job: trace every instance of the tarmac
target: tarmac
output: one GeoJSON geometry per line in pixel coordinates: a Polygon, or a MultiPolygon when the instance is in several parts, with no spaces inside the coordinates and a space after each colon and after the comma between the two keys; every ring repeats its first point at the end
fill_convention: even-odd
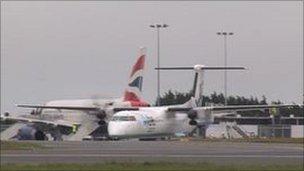
{"type": "Polygon", "coordinates": [[[149,141],[125,140],[123,141],[83,141],[43,142],[34,141],[33,143],[41,144],[47,148],[27,150],[5,150],[1,151],[1,164],[8,163],[81,163],[123,162],[185,162],[203,163],[204,162],[220,164],[292,164],[303,165],[303,145],[299,144],[275,143],[259,143],[237,142],[226,142],[182,141],[149,141]]]}

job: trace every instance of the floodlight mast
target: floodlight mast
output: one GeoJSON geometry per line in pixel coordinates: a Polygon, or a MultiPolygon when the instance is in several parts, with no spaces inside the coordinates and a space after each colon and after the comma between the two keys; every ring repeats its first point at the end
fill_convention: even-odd
{"type": "MultiPolygon", "coordinates": [[[[231,36],[235,33],[231,32],[217,32],[217,35],[225,37],[224,38],[224,65],[226,68],[227,64],[227,36],[231,36]]],[[[227,106],[227,72],[225,69],[224,74],[224,105],[227,106]]]]}
{"type": "MultiPolygon", "coordinates": [[[[150,25],[151,28],[155,28],[157,32],[157,66],[159,69],[160,65],[160,29],[162,28],[166,28],[170,26],[166,24],[154,24],[150,25]]],[[[156,105],[159,106],[160,106],[160,70],[157,70],[157,98],[156,105]]]]}

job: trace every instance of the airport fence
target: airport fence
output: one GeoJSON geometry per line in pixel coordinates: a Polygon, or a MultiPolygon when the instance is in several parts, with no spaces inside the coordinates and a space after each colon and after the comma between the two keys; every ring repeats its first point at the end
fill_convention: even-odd
{"type": "Polygon", "coordinates": [[[258,128],[258,137],[267,137],[284,138],[289,138],[293,137],[291,135],[292,130],[291,125],[259,125],[258,128]]]}
{"type": "Polygon", "coordinates": [[[233,131],[236,129],[227,129],[227,124],[228,123],[223,123],[219,124],[213,124],[209,126],[206,132],[206,136],[210,138],[221,138],[225,137],[227,138],[231,137],[236,138],[257,137],[262,138],[303,138],[304,136],[304,125],[286,125],[282,124],[278,125],[237,125],[228,127],[229,128],[233,128],[238,127],[236,131],[233,131]]]}

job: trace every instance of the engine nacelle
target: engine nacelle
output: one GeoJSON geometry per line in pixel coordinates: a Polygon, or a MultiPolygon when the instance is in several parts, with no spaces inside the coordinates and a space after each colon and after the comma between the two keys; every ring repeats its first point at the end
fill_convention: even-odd
{"type": "Polygon", "coordinates": [[[99,119],[104,120],[106,117],[106,112],[104,110],[100,110],[98,111],[90,111],[89,114],[94,115],[99,119]]]}
{"type": "Polygon", "coordinates": [[[101,125],[101,126],[106,124],[106,123],[105,119],[107,115],[105,111],[104,110],[100,110],[98,111],[91,111],[90,114],[93,115],[94,115],[99,119],[98,124],[101,125]]]}
{"type": "Polygon", "coordinates": [[[103,111],[100,112],[96,114],[97,118],[102,119],[100,120],[104,120],[106,117],[106,113],[103,111]]]}
{"type": "Polygon", "coordinates": [[[34,127],[27,125],[23,127],[18,130],[17,137],[20,140],[47,140],[47,137],[43,131],[35,129],[34,127]]]}
{"type": "Polygon", "coordinates": [[[6,117],[7,117],[11,114],[9,112],[5,112],[4,115],[6,117]]]}
{"type": "Polygon", "coordinates": [[[192,119],[190,120],[196,119],[198,115],[197,113],[198,112],[194,110],[190,110],[188,113],[188,118],[192,119]]]}
{"type": "Polygon", "coordinates": [[[209,124],[213,122],[214,121],[214,117],[212,117],[211,113],[211,109],[205,108],[198,108],[194,110],[190,110],[188,113],[188,117],[190,120],[189,124],[192,125],[205,124],[209,124]]]}

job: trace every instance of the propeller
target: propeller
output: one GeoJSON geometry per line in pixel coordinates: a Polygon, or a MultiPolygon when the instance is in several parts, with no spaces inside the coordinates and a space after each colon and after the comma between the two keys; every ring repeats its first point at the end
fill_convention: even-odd
{"type": "Polygon", "coordinates": [[[113,99],[113,97],[107,94],[102,94],[98,93],[100,94],[95,94],[91,95],[92,105],[96,107],[101,108],[99,110],[90,112],[90,114],[93,114],[99,119],[98,124],[101,125],[105,125],[106,123],[105,119],[107,116],[106,108],[113,105],[113,101],[110,99],[113,99]],[[108,100],[109,100],[109,102],[105,102],[108,100]]]}

